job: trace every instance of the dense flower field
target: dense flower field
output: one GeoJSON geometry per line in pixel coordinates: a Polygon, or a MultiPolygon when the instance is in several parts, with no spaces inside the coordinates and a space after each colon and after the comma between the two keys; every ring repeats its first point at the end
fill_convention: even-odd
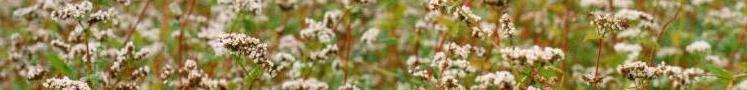
{"type": "Polygon", "coordinates": [[[747,11],[746,2],[742,0],[0,0],[0,90],[172,90],[426,90],[629,90],[747,90],[747,11]]]}

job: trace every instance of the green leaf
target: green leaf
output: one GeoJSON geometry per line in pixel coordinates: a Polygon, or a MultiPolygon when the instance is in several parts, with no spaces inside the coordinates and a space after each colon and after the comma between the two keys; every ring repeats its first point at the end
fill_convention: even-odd
{"type": "Polygon", "coordinates": [[[55,70],[59,71],[67,76],[72,76],[69,78],[73,79],[77,79],[74,72],[70,66],[69,66],[56,54],[46,53],[47,60],[49,60],[49,64],[51,64],[55,70]]]}
{"type": "Polygon", "coordinates": [[[707,72],[712,74],[722,79],[728,80],[732,80],[734,79],[734,75],[726,70],[715,65],[711,64],[706,64],[704,65],[703,66],[703,67],[707,72]]]}

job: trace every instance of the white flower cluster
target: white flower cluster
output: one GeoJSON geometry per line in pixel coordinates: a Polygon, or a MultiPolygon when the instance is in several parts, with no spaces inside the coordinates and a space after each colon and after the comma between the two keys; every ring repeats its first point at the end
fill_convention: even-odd
{"type": "MultiPolygon", "coordinates": [[[[239,54],[247,57],[254,60],[255,63],[261,62],[267,60],[267,44],[261,42],[259,39],[242,34],[228,33],[223,33],[225,34],[221,34],[219,38],[213,41],[211,41],[211,46],[214,48],[218,48],[219,51],[223,51],[224,50],[219,50],[224,48],[231,51],[231,53],[239,54]]],[[[215,52],[222,53],[224,52],[219,52],[217,51],[215,52]]]]}
{"type": "Polygon", "coordinates": [[[332,41],[332,40],[335,36],[334,32],[328,27],[326,25],[327,22],[317,22],[312,19],[306,19],[306,21],[307,27],[301,30],[300,31],[300,36],[305,39],[308,38],[312,38],[316,37],[320,42],[324,42],[327,43],[332,41]]]}
{"type": "Polygon", "coordinates": [[[671,81],[672,79],[671,84],[674,86],[683,86],[688,85],[701,78],[702,78],[708,74],[701,69],[697,68],[693,68],[683,69],[682,67],[674,66],[660,65],[658,67],[665,76],[666,74],[671,81]]]}
{"type": "Polygon", "coordinates": [[[298,79],[294,80],[286,81],[282,83],[281,88],[285,90],[325,90],[329,89],[328,85],[325,83],[312,78],[310,79],[298,79]]]}
{"type": "Polygon", "coordinates": [[[426,8],[427,9],[431,11],[434,11],[439,12],[443,11],[446,7],[447,0],[426,0],[425,4],[426,8]]]}
{"type": "Polygon", "coordinates": [[[255,15],[258,15],[262,13],[262,8],[264,8],[264,4],[263,4],[262,0],[218,0],[218,3],[223,5],[227,5],[232,11],[236,12],[240,12],[245,11],[255,15]]]}
{"type": "Polygon", "coordinates": [[[417,32],[419,32],[423,30],[429,30],[440,31],[444,31],[446,30],[446,26],[442,25],[437,23],[436,20],[438,17],[442,16],[442,14],[438,12],[430,12],[426,13],[423,19],[417,21],[416,25],[415,23],[416,31],[417,32]]]}
{"type": "Polygon", "coordinates": [[[445,49],[452,53],[453,53],[462,58],[468,58],[469,54],[469,53],[473,53],[479,56],[483,56],[484,52],[485,54],[485,49],[481,47],[472,46],[470,45],[466,45],[466,44],[461,46],[456,44],[457,43],[450,43],[445,46],[445,49]]]}
{"type": "Polygon", "coordinates": [[[649,66],[648,67],[647,63],[639,61],[634,61],[636,62],[632,62],[626,63],[620,66],[618,66],[617,71],[622,74],[623,74],[623,76],[630,80],[650,80],[655,78],[661,75],[662,74],[658,68],[657,67],[649,66]]]}
{"type": "Polygon", "coordinates": [[[309,57],[310,59],[315,60],[324,60],[329,59],[329,56],[337,53],[339,49],[337,45],[338,44],[334,44],[330,45],[327,45],[326,47],[319,51],[314,52],[313,51],[309,57]]]}
{"type": "Polygon", "coordinates": [[[454,16],[461,20],[465,22],[469,25],[478,23],[481,19],[482,18],[478,16],[474,14],[473,15],[471,8],[470,8],[466,6],[462,6],[462,7],[456,9],[455,13],[453,13],[454,16]]]}
{"type": "Polygon", "coordinates": [[[428,59],[424,58],[419,58],[415,56],[410,56],[407,60],[406,64],[409,66],[408,73],[409,73],[416,77],[420,77],[422,79],[430,79],[429,71],[427,69],[428,67],[424,65],[427,63],[429,63],[428,59]]]}
{"type": "Polygon", "coordinates": [[[508,14],[503,14],[500,19],[500,24],[499,29],[500,37],[503,38],[510,38],[516,35],[517,32],[512,19],[511,20],[511,16],[508,14]]]}
{"type": "Polygon", "coordinates": [[[372,46],[374,41],[377,39],[380,32],[380,30],[376,28],[372,28],[370,29],[364,33],[361,37],[361,42],[363,42],[366,44],[364,45],[372,46]]]}
{"type": "Polygon", "coordinates": [[[631,61],[635,59],[640,55],[640,51],[642,51],[642,46],[638,44],[622,43],[618,43],[614,45],[614,50],[618,52],[627,53],[628,55],[626,61],[631,61]]]}
{"type": "Polygon", "coordinates": [[[594,12],[596,13],[591,13],[593,14],[593,18],[592,19],[591,24],[596,26],[597,28],[597,32],[603,37],[608,35],[609,34],[616,33],[620,31],[625,29],[624,24],[625,21],[619,17],[617,17],[609,13],[603,12],[594,12]]]}
{"type": "Polygon", "coordinates": [[[484,74],[480,76],[477,76],[475,80],[477,83],[478,84],[470,88],[473,90],[484,90],[488,88],[489,86],[493,86],[498,88],[501,89],[512,89],[516,83],[515,78],[510,72],[504,71],[498,71],[494,73],[492,73],[484,74]]]}
{"type": "Polygon", "coordinates": [[[27,79],[36,79],[41,78],[42,75],[47,72],[46,68],[44,66],[40,65],[36,65],[32,66],[29,65],[25,65],[23,70],[20,71],[19,74],[27,79]]]}
{"type": "Polygon", "coordinates": [[[472,31],[472,36],[474,37],[483,38],[487,36],[488,37],[494,36],[493,35],[494,29],[497,27],[492,23],[484,21],[482,21],[481,23],[480,21],[479,27],[471,27],[472,31]]]}
{"type": "Polygon", "coordinates": [[[696,41],[690,44],[686,47],[686,51],[690,53],[694,53],[705,52],[709,51],[711,49],[711,45],[708,42],[704,41],[696,41]]]}
{"type": "Polygon", "coordinates": [[[466,88],[462,85],[460,84],[458,79],[456,77],[452,76],[443,76],[445,77],[440,78],[438,82],[438,87],[440,87],[446,90],[466,90],[466,88]]]}
{"type": "Polygon", "coordinates": [[[565,59],[565,55],[563,51],[559,49],[556,48],[546,47],[543,48],[538,46],[533,46],[530,48],[510,47],[501,49],[500,51],[502,54],[502,58],[511,62],[514,64],[521,65],[528,65],[530,66],[538,64],[541,65],[548,64],[565,59]]]}
{"type": "Polygon", "coordinates": [[[47,79],[42,85],[47,88],[61,90],[91,90],[88,84],[82,81],[71,80],[67,77],[63,77],[65,78],[59,79],[55,78],[47,79]]]}
{"type": "Polygon", "coordinates": [[[88,13],[92,11],[92,7],[93,7],[91,2],[86,0],[87,1],[83,1],[77,4],[69,4],[64,7],[61,8],[63,9],[53,11],[51,14],[52,17],[57,19],[60,20],[64,20],[73,19],[82,18],[88,13]]]}
{"type": "Polygon", "coordinates": [[[341,87],[337,89],[339,90],[362,90],[360,88],[356,86],[351,83],[347,83],[342,86],[339,86],[341,87]]]}
{"type": "Polygon", "coordinates": [[[114,8],[109,8],[108,10],[104,11],[98,11],[94,13],[93,13],[90,15],[91,19],[87,22],[92,23],[104,21],[112,20],[117,13],[115,12],[114,8]]]}
{"type": "Polygon", "coordinates": [[[584,69],[583,71],[577,70],[576,71],[577,67],[575,65],[574,68],[574,72],[578,72],[582,74],[583,75],[579,75],[574,73],[574,77],[578,78],[584,83],[590,85],[596,85],[596,87],[606,87],[607,84],[615,78],[609,76],[613,72],[610,70],[605,70],[597,68],[598,69],[590,68],[584,69]]]}

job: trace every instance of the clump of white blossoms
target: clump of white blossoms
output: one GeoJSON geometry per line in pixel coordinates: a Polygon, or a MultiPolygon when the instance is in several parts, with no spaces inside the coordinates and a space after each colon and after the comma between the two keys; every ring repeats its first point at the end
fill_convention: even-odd
{"type": "Polygon", "coordinates": [[[211,41],[210,45],[215,49],[217,49],[216,53],[225,53],[227,52],[222,52],[220,51],[230,50],[229,54],[230,53],[242,55],[255,60],[255,63],[267,60],[267,44],[261,42],[259,39],[242,34],[230,33],[225,33],[218,36],[220,37],[213,41],[211,41]]]}
{"type": "Polygon", "coordinates": [[[371,46],[376,39],[380,32],[380,30],[376,28],[372,28],[370,29],[364,33],[361,37],[361,41],[365,43],[365,45],[371,46]]]}
{"type": "Polygon", "coordinates": [[[695,81],[708,75],[709,74],[705,72],[701,69],[697,68],[692,68],[684,69],[681,67],[675,66],[661,65],[657,68],[659,68],[663,74],[669,76],[667,77],[671,80],[671,84],[676,87],[686,86],[687,85],[691,84],[695,81]]]}
{"type": "Polygon", "coordinates": [[[227,5],[232,11],[236,12],[240,12],[245,11],[255,15],[261,14],[262,11],[261,11],[264,6],[262,2],[262,0],[218,0],[218,3],[223,5],[227,5]]]}
{"type": "Polygon", "coordinates": [[[451,76],[445,76],[441,78],[440,78],[438,82],[438,84],[437,86],[443,89],[448,90],[466,90],[466,88],[462,85],[460,84],[458,79],[455,78],[457,77],[451,76]]]}
{"type": "Polygon", "coordinates": [[[41,78],[41,76],[45,74],[47,71],[45,67],[41,65],[32,65],[34,66],[28,65],[24,65],[23,71],[22,69],[19,74],[27,79],[34,80],[32,79],[37,79],[41,78]]]}
{"type": "Polygon", "coordinates": [[[580,73],[578,74],[574,73],[574,77],[575,77],[581,80],[578,81],[581,81],[586,84],[590,85],[594,85],[597,87],[606,87],[610,81],[612,81],[614,78],[609,75],[614,71],[610,70],[598,69],[591,68],[587,68],[585,69],[579,66],[573,66],[574,72],[580,73]],[[583,70],[578,70],[581,69],[583,70]]]}
{"type": "Polygon", "coordinates": [[[592,13],[593,18],[592,16],[591,24],[596,26],[598,34],[604,37],[608,35],[609,34],[615,33],[625,29],[626,24],[625,23],[626,21],[609,13],[601,12],[594,12],[596,13],[592,13]]]}
{"type": "Polygon", "coordinates": [[[508,14],[503,14],[500,19],[499,34],[501,38],[510,38],[517,34],[516,29],[510,15],[508,14]]]}
{"type": "Polygon", "coordinates": [[[565,59],[565,55],[563,51],[559,49],[555,48],[547,47],[532,46],[531,48],[526,48],[514,47],[504,48],[500,50],[502,58],[511,62],[514,64],[521,65],[526,65],[530,66],[535,65],[540,65],[549,64],[565,59]]]}
{"type": "Polygon", "coordinates": [[[700,40],[702,41],[696,41],[690,44],[686,47],[686,51],[690,53],[706,52],[710,50],[711,49],[711,45],[708,42],[704,41],[700,40]]]}
{"type": "Polygon", "coordinates": [[[77,19],[82,18],[88,13],[92,11],[92,3],[89,1],[83,1],[77,4],[69,4],[65,6],[58,10],[53,11],[51,14],[52,17],[58,20],[62,20],[77,19]]]}
{"type": "Polygon", "coordinates": [[[327,45],[326,47],[319,51],[313,52],[311,52],[311,55],[309,57],[310,59],[315,60],[326,60],[330,58],[330,55],[336,54],[337,53],[339,49],[337,45],[338,44],[334,44],[330,45],[327,45]]]}
{"type": "Polygon", "coordinates": [[[294,80],[286,81],[281,84],[281,88],[285,90],[325,90],[329,89],[329,86],[325,83],[312,78],[310,79],[298,79],[294,80]]]}
{"type": "Polygon", "coordinates": [[[312,38],[316,37],[320,42],[331,42],[335,35],[331,28],[327,27],[324,22],[317,22],[312,19],[306,19],[306,21],[307,27],[301,30],[300,29],[300,34],[301,38],[307,39],[308,38],[312,38]]]}
{"type": "Polygon", "coordinates": [[[494,73],[492,73],[484,74],[476,77],[475,80],[477,83],[478,84],[470,88],[473,90],[484,90],[491,86],[496,87],[499,89],[512,89],[516,87],[512,87],[516,84],[515,78],[510,72],[506,71],[498,71],[494,73]]]}
{"type": "Polygon", "coordinates": [[[635,59],[639,56],[641,51],[642,51],[642,46],[638,44],[622,43],[618,43],[614,45],[614,50],[618,52],[627,53],[628,55],[626,61],[631,61],[635,59]]]}
{"type": "Polygon", "coordinates": [[[360,88],[351,83],[347,83],[342,86],[339,86],[341,87],[337,89],[340,90],[362,90],[360,88]]]}
{"type": "Polygon", "coordinates": [[[641,80],[650,80],[662,75],[662,73],[660,69],[656,67],[649,66],[644,62],[638,61],[634,61],[636,62],[632,62],[626,63],[620,66],[618,66],[617,71],[622,74],[623,74],[623,76],[630,80],[640,81],[641,80]]]}
{"type": "Polygon", "coordinates": [[[481,19],[482,18],[478,16],[474,14],[473,15],[471,8],[470,8],[466,6],[462,6],[462,7],[456,9],[456,11],[452,14],[456,17],[460,20],[461,20],[467,23],[469,27],[470,26],[474,26],[474,24],[477,24],[481,19]]]}
{"type": "Polygon", "coordinates": [[[466,44],[461,46],[457,44],[452,42],[452,43],[447,44],[445,47],[445,49],[459,57],[465,59],[463,58],[468,58],[469,54],[472,53],[473,53],[479,56],[483,56],[484,52],[485,54],[485,49],[481,47],[473,46],[466,44]]]}
{"type": "Polygon", "coordinates": [[[82,81],[71,80],[67,77],[65,77],[61,79],[54,78],[48,79],[41,85],[43,86],[50,89],[65,90],[91,90],[88,84],[82,81]]]}
{"type": "Polygon", "coordinates": [[[93,23],[105,21],[112,20],[113,16],[117,14],[114,9],[115,8],[108,8],[110,9],[103,11],[105,10],[98,11],[94,13],[93,13],[89,16],[91,17],[88,21],[88,23],[93,23]]]}

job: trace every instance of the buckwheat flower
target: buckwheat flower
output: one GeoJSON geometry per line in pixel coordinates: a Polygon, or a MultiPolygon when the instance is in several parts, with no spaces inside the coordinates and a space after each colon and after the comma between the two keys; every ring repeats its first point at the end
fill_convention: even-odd
{"type": "Polygon", "coordinates": [[[508,14],[503,14],[500,19],[500,25],[498,29],[499,29],[500,37],[503,38],[510,38],[516,35],[517,32],[510,15],[508,14]]]}
{"type": "Polygon", "coordinates": [[[627,53],[628,55],[626,61],[631,61],[635,59],[639,56],[641,49],[642,51],[642,46],[641,46],[638,44],[620,43],[618,43],[614,45],[614,50],[618,52],[627,53]]]}
{"type": "Polygon", "coordinates": [[[228,33],[223,33],[217,40],[218,44],[214,44],[217,45],[223,45],[221,46],[217,46],[213,48],[225,48],[233,53],[245,56],[249,58],[249,59],[253,59],[255,63],[256,63],[267,60],[267,44],[261,42],[259,39],[242,34],[228,33]]]}
{"type": "Polygon", "coordinates": [[[336,54],[339,49],[337,45],[335,44],[331,45],[328,45],[323,49],[319,51],[315,52],[312,52],[310,58],[310,59],[315,60],[325,60],[329,59],[329,55],[331,55],[336,54]]]}
{"type": "Polygon", "coordinates": [[[597,87],[608,87],[606,86],[610,84],[608,83],[614,79],[614,78],[609,75],[614,71],[610,70],[602,69],[588,68],[584,68],[578,65],[575,65],[574,67],[573,65],[574,77],[580,79],[578,80],[588,85],[594,85],[597,87]],[[581,69],[582,70],[577,70],[577,69],[581,69]]]}
{"type": "Polygon", "coordinates": [[[47,70],[44,66],[40,65],[34,65],[32,66],[28,65],[24,65],[24,67],[19,73],[19,74],[27,79],[32,80],[41,78],[47,71],[47,70]]]}
{"type": "Polygon", "coordinates": [[[597,13],[592,13],[593,17],[592,18],[591,24],[596,26],[597,28],[597,32],[602,36],[606,36],[609,34],[616,33],[622,30],[624,30],[626,25],[624,20],[617,17],[608,13],[600,12],[595,12],[597,13]]]}
{"type": "Polygon", "coordinates": [[[320,23],[321,22],[317,22],[312,19],[306,19],[306,21],[307,27],[301,30],[300,33],[301,38],[312,38],[316,37],[320,42],[322,42],[326,43],[331,42],[332,38],[336,37],[335,36],[334,32],[330,28],[326,26],[324,22],[320,23]]]}
{"type": "Polygon", "coordinates": [[[87,83],[86,83],[82,81],[70,80],[69,78],[65,77],[61,79],[54,78],[48,79],[41,85],[44,86],[46,88],[52,89],[63,90],[91,90],[87,83]]]}
{"type": "Polygon", "coordinates": [[[460,46],[455,43],[452,42],[447,45],[446,44],[446,49],[450,52],[451,52],[462,58],[467,58],[471,50],[472,50],[472,46],[468,45],[464,45],[460,46]]]}
{"type": "Polygon", "coordinates": [[[665,76],[666,74],[671,81],[672,79],[671,83],[673,86],[678,87],[684,86],[688,85],[701,78],[707,75],[702,69],[696,68],[692,68],[684,69],[680,67],[676,66],[669,66],[661,64],[658,68],[662,71],[665,76]]]}
{"type": "Polygon", "coordinates": [[[681,49],[680,48],[670,47],[663,47],[663,48],[657,51],[656,56],[659,57],[663,57],[667,56],[678,55],[683,53],[681,49]]]}
{"type": "Polygon", "coordinates": [[[87,13],[91,12],[92,8],[92,3],[89,1],[83,1],[77,4],[68,4],[60,9],[51,12],[51,16],[56,19],[59,20],[63,20],[74,19],[83,18],[87,13]]]}
{"type": "Polygon", "coordinates": [[[534,65],[536,64],[541,65],[548,64],[561,60],[565,59],[565,55],[563,51],[559,49],[555,48],[546,47],[542,48],[538,46],[534,46],[530,48],[524,48],[514,47],[504,48],[500,50],[503,59],[518,65],[534,65]]]}
{"type": "Polygon", "coordinates": [[[369,45],[369,46],[373,45],[373,43],[378,37],[379,31],[380,30],[376,28],[372,28],[370,29],[364,33],[361,37],[361,41],[365,43],[365,45],[369,45]]]}
{"type": "Polygon", "coordinates": [[[711,62],[711,63],[721,67],[725,67],[729,64],[729,60],[723,57],[722,57],[715,55],[707,55],[705,58],[706,60],[711,62]]]}
{"type": "Polygon", "coordinates": [[[690,44],[686,47],[686,51],[690,53],[706,52],[710,50],[711,49],[711,45],[708,42],[704,41],[700,40],[702,41],[696,41],[690,44]]]}
{"type": "Polygon", "coordinates": [[[98,11],[90,15],[89,17],[91,17],[88,21],[88,23],[94,23],[99,22],[112,20],[114,16],[115,14],[116,16],[116,11],[115,13],[114,8],[109,8],[109,9],[105,11],[101,10],[103,11],[98,11]]]}
{"type": "Polygon", "coordinates": [[[136,78],[148,76],[146,75],[150,74],[150,68],[148,66],[144,66],[142,67],[141,67],[132,72],[131,75],[132,76],[136,78]]]}
{"type": "Polygon", "coordinates": [[[342,86],[339,86],[341,87],[337,89],[340,90],[361,90],[361,89],[351,83],[347,83],[342,86]]]}
{"type": "Polygon", "coordinates": [[[492,73],[484,74],[476,77],[475,80],[477,83],[478,84],[470,88],[473,90],[484,90],[491,86],[497,87],[499,89],[512,89],[516,83],[515,78],[510,72],[504,71],[498,71],[494,73],[492,73]]]}
{"type": "Polygon", "coordinates": [[[461,20],[465,22],[469,25],[471,24],[475,24],[481,20],[482,19],[478,16],[472,13],[471,8],[470,8],[466,6],[462,6],[462,7],[456,9],[456,11],[452,14],[456,17],[461,20]]]}
{"type": "Polygon", "coordinates": [[[534,87],[535,86],[529,86],[529,88],[528,86],[526,90],[542,90],[542,89],[534,87]]]}
{"type": "Polygon", "coordinates": [[[440,87],[447,90],[466,90],[466,88],[460,84],[459,83],[458,79],[457,79],[453,76],[445,76],[440,79],[439,79],[438,83],[438,87],[440,87]]]}
{"type": "Polygon", "coordinates": [[[425,4],[426,8],[427,9],[431,11],[442,12],[446,7],[447,0],[426,0],[425,4]]]}
{"type": "Polygon", "coordinates": [[[493,36],[494,29],[496,28],[495,24],[484,21],[482,21],[481,23],[480,21],[480,26],[478,27],[472,27],[472,36],[477,37],[478,37],[482,38],[486,36],[489,37],[493,36]]]}
{"type": "Polygon", "coordinates": [[[735,87],[736,90],[747,90],[747,80],[743,80],[739,82],[735,87]]]}
{"type": "Polygon", "coordinates": [[[237,12],[241,12],[245,11],[250,13],[254,15],[258,15],[261,14],[262,10],[263,7],[264,9],[264,6],[262,2],[262,0],[218,0],[218,3],[223,5],[227,5],[232,11],[237,12]]]}
{"type": "Polygon", "coordinates": [[[317,79],[312,78],[310,79],[298,79],[294,80],[286,81],[281,84],[281,88],[285,90],[325,90],[329,89],[328,85],[326,83],[315,80],[317,79]]]}
{"type": "Polygon", "coordinates": [[[648,80],[652,79],[661,75],[661,71],[658,68],[654,67],[646,66],[648,65],[644,62],[638,61],[634,61],[636,62],[632,62],[626,63],[620,66],[618,66],[617,71],[630,80],[648,80]]]}
{"type": "Polygon", "coordinates": [[[340,10],[333,10],[325,12],[324,17],[322,21],[323,24],[328,28],[335,28],[335,26],[339,26],[340,22],[342,18],[342,11],[340,10]]]}
{"type": "Polygon", "coordinates": [[[291,53],[295,54],[299,54],[301,53],[301,49],[304,45],[303,42],[298,41],[293,35],[286,35],[281,37],[279,42],[278,45],[279,49],[282,50],[289,51],[291,53]]]}
{"type": "Polygon", "coordinates": [[[617,34],[617,38],[632,38],[640,36],[642,36],[643,33],[641,33],[642,31],[638,28],[629,28],[629,29],[622,31],[621,32],[617,34]]]}

